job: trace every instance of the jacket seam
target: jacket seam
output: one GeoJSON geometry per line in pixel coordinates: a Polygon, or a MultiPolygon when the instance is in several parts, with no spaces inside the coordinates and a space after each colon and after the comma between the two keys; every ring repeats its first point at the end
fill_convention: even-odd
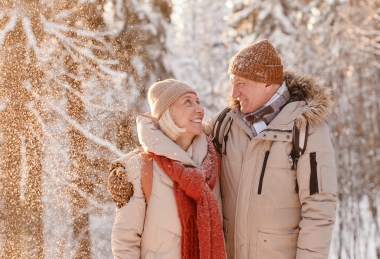
{"type": "Polygon", "coordinates": [[[269,207],[255,206],[249,206],[251,207],[260,208],[275,209],[291,209],[296,208],[300,208],[303,206],[293,207],[269,207]]]}
{"type": "Polygon", "coordinates": [[[301,248],[298,246],[297,245],[297,249],[300,249],[301,250],[310,252],[319,254],[328,255],[328,254],[315,251],[310,250],[305,248],[301,248]]]}

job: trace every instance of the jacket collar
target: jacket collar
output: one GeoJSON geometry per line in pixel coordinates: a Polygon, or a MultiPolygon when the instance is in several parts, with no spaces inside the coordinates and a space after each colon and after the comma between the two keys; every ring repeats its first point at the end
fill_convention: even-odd
{"type": "Polygon", "coordinates": [[[154,122],[148,114],[137,116],[136,121],[139,141],[143,148],[145,152],[150,152],[176,160],[188,166],[199,167],[202,163],[207,154],[207,143],[206,136],[203,132],[201,135],[195,137],[192,144],[192,151],[193,155],[191,158],[190,154],[181,148],[174,142],[170,139],[160,130],[158,125],[154,122]]]}

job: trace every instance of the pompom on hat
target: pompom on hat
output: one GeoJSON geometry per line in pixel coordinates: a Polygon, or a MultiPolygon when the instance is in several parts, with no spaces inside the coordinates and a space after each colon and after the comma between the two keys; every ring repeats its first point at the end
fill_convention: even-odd
{"type": "Polygon", "coordinates": [[[158,120],[165,111],[177,98],[186,93],[192,93],[197,94],[190,86],[185,83],[174,79],[168,79],[156,83],[150,86],[148,93],[148,100],[151,110],[151,116],[158,120]]]}
{"type": "Polygon", "coordinates": [[[231,60],[229,68],[228,73],[236,75],[258,82],[272,84],[281,84],[283,81],[283,68],[280,57],[277,51],[271,43],[267,40],[262,40],[244,48],[237,53],[231,60]]]}

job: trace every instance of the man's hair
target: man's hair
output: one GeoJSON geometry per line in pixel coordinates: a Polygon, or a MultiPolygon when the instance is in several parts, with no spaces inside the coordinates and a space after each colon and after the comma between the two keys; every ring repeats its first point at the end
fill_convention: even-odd
{"type": "Polygon", "coordinates": [[[172,118],[170,114],[170,108],[167,108],[163,113],[159,120],[158,119],[158,123],[162,132],[168,137],[172,140],[175,141],[180,137],[182,133],[186,132],[186,129],[184,128],[179,128],[175,123],[172,118]]]}

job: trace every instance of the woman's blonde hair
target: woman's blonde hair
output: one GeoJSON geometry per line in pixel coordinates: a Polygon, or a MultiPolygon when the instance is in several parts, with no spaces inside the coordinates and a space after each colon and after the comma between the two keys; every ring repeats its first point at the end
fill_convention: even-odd
{"type": "Polygon", "coordinates": [[[158,121],[158,123],[162,132],[172,140],[175,141],[179,138],[182,133],[186,132],[186,130],[187,129],[178,127],[173,120],[170,114],[170,107],[164,111],[162,115],[158,121]]]}

